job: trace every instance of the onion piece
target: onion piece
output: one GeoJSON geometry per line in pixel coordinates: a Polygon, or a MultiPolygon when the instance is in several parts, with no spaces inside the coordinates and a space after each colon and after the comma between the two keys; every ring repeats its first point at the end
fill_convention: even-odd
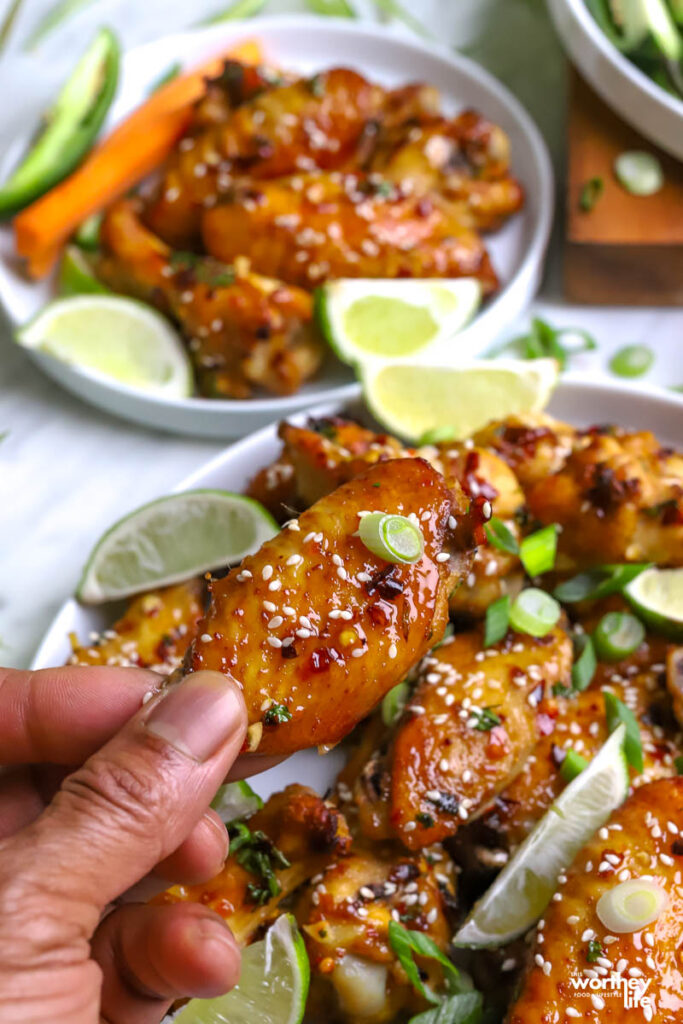
{"type": "Polygon", "coordinates": [[[631,933],[642,929],[657,919],[668,904],[668,895],[661,886],[654,882],[642,879],[631,879],[615,886],[603,894],[597,903],[596,910],[599,919],[611,933],[631,933]]]}

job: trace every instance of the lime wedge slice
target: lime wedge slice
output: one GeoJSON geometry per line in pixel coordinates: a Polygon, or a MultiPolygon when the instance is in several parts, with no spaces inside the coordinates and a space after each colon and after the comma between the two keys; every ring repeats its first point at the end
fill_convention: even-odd
{"type": "Polygon", "coordinates": [[[121,384],[170,397],[188,397],[193,389],[191,364],[181,340],[166,319],[149,306],[133,300],[105,294],[88,294],[59,299],[47,305],[36,317],[17,332],[17,341],[26,348],[37,350],[65,363],[78,366],[100,377],[112,378],[121,384]]]}
{"type": "Polygon", "coordinates": [[[210,569],[238,563],[278,532],[278,526],[268,512],[256,501],[230,492],[204,489],[184,492],[159,499],[143,506],[115,523],[98,541],[87,562],[77,590],[77,598],[85,603],[100,603],[191,578],[210,569]]]}
{"type": "Polygon", "coordinates": [[[59,294],[64,297],[87,294],[110,294],[109,289],[98,280],[94,273],[89,257],[82,249],[75,245],[70,245],[66,249],[59,268],[58,283],[59,294]]]}
{"type": "Polygon", "coordinates": [[[454,439],[463,439],[493,419],[542,410],[548,402],[559,376],[558,364],[552,359],[483,361],[455,366],[429,366],[414,362],[380,366],[365,366],[362,375],[364,393],[372,413],[391,432],[416,441],[428,432],[449,429],[454,439]]]}
{"type": "Polygon", "coordinates": [[[193,999],[173,1018],[174,1024],[294,1024],[300,1024],[304,1015],[310,979],[310,967],[304,943],[292,915],[282,915],[262,940],[246,948],[242,954],[242,969],[239,984],[228,995],[208,1000],[193,999]]]}
{"type": "Polygon", "coordinates": [[[220,787],[211,803],[211,807],[221,818],[225,824],[240,819],[248,817],[262,808],[263,802],[246,781],[241,780],[234,782],[228,783],[220,787]]]}
{"type": "Polygon", "coordinates": [[[480,282],[472,277],[453,280],[392,280],[348,279],[331,282],[321,287],[316,294],[317,317],[326,339],[341,360],[352,365],[362,365],[370,361],[381,365],[408,359],[452,362],[457,349],[452,337],[470,321],[480,306],[482,293],[480,282]]]}
{"type": "Polygon", "coordinates": [[[662,569],[658,568],[650,568],[641,573],[624,588],[624,595],[640,618],[654,630],[676,640],[683,639],[683,568],[662,569]]]}
{"type": "Polygon", "coordinates": [[[559,874],[570,865],[577,853],[626,797],[629,787],[629,771],[623,748],[626,726],[619,725],[587,767],[570,783],[524,841],[484,895],[475,905],[468,918],[453,939],[454,945],[474,948],[503,945],[527,931],[542,915],[555,890],[559,874]]]}

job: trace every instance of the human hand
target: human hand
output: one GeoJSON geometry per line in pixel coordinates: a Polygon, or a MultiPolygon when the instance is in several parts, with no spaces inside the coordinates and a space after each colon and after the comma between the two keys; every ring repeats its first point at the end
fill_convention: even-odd
{"type": "Polygon", "coordinates": [[[0,769],[0,1022],[8,1024],[158,1024],[174,999],[185,996],[211,997],[229,990],[239,978],[239,950],[226,924],[207,907],[188,903],[165,906],[128,904],[102,914],[120,895],[151,873],[167,881],[205,882],[219,870],[228,851],[227,829],[207,806],[237,757],[246,733],[246,711],[238,686],[216,672],[198,672],[141,705],[144,694],[159,685],[159,677],[140,669],[70,667],[34,672],[0,670],[0,762],[10,768],[0,769]]]}

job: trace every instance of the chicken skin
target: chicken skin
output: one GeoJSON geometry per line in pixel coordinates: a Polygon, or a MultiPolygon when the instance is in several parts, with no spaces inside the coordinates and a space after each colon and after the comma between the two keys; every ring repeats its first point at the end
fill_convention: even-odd
{"type": "Polygon", "coordinates": [[[385,92],[353,71],[337,68],[310,77],[285,82],[262,91],[240,103],[227,121],[193,130],[181,143],[166,168],[158,195],[146,210],[145,219],[153,231],[175,248],[193,248],[199,240],[202,213],[231,191],[236,180],[247,177],[259,181],[317,168],[328,169],[340,168],[350,159],[368,122],[380,112],[385,92]]]}
{"type": "Polygon", "coordinates": [[[492,421],[474,435],[472,440],[476,446],[487,448],[498,455],[511,467],[525,492],[534,485],[562,469],[577,442],[578,434],[576,429],[543,413],[522,415],[513,415],[502,421],[492,421]]]}
{"type": "Polygon", "coordinates": [[[210,584],[211,603],[186,661],[186,670],[213,669],[231,674],[243,689],[249,715],[251,748],[266,753],[286,754],[302,748],[337,744],[442,636],[447,619],[447,597],[455,581],[468,569],[476,522],[461,491],[452,487],[423,459],[402,459],[372,467],[315,504],[229,575],[210,584]],[[357,536],[361,514],[374,511],[415,517],[424,538],[424,555],[412,564],[392,564],[373,554],[357,536]]]}
{"type": "Polygon", "coordinates": [[[560,523],[563,528],[559,538],[560,568],[603,563],[638,562],[651,561],[663,566],[683,565],[683,457],[661,446],[651,432],[630,433],[614,428],[596,428],[580,435],[580,442],[560,471],[536,482],[527,492],[529,511],[542,523],[560,523]]]}
{"type": "Polygon", "coordinates": [[[536,709],[545,691],[567,682],[571,668],[571,644],[565,630],[558,626],[543,638],[511,633],[496,646],[483,650],[480,631],[456,634],[423,660],[415,690],[398,725],[385,760],[372,761],[361,774],[356,789],[362,825],[368,834],[396,834],[408,849],[419,849],[452,835],[466,822],[477,817],[520,771],[538,740],[536,709]]]}
{"type": "Polygon", "coordinates": [[[345,855],[350,850],[351,840],[345,820],[339,811],[308,788],[300,785],[290,785],[283,791],[272,796],[260,811],[251,817],[245,826],[239,825],[231,829],[231,852],[219,874],[205,884],[174,886],[153,901],[157,903],[202,902],[228,921],[239,944],[246,945],[260,929],[278,916],[280,903],[303,883],[323,869],[333,857],[345,855]]]}
{"type": "Polygon", "coordinates": [[[653,781],[637,790],[577,856],[538,927],[534,957],[519,995],[507,1015],[507,1024],[540,1024],[577,1020],[600,1024],[606,1020],[618,1024],[644,1019],[651,1024],[676,1024],[683,1017],[683,978],[679,956],[683,939],[683,891],[680,884],[683,861],[683,778],[653,781]],[[637,931],[615,934],[605,927],[595,909],[599,899],[622,881],[647,877],[666,894],[666,905],[654,922],[637,931]],[[625,1005],[623,990],[616,992],[610,982],[615,973],[644,996],[639,1007],[625,1005]],[[605,978],[604,988],[590,988],[591,980],[605,978]]]}
{"type": "Polygon", "coordinates": [[[223,202],[205,211],[202,218],[202,237],[205,248],[215,258],[228,264],[241,254],[248,258],[255,272],[281,279],[303,288],[313,288],[325,279],[345,277],[380,278],[449,278],[469,276],[480,278],[485,294],[496,290],[497,279],[481,237],[463,222],[457,205],[439,195],[417,196],[388,181],[357,173],[311,174],[237,187],[230,201],[223,202]]]}
{"type": "MultiPolygon", "coordinates": [[[[413,988],[390,946],[388,933],[390,921],[400,921],[404,927],[425,934],[442,950],[446,950],[452,931],[448,913],[455,901],[453,866],[443,852],[434,847],[428,855],[406,856],[404,851],[392,846],[372,847],[354,844],[350,855],[332,862],[304,891],[294,909],[305,939],[313,976],[313,998],[308,1008],[315,1019],[378,1023],[394,1020],[400,1012],[425,1010],[428,1005],[413,988]],[[320,1006],[320,1014],[316,1016],[316,1003],[320,1006]]],[[[443,970],[436,961],[424,959],[419,962],[426,982],[435,992],[443,988],[443,970]]]]}
{"type": "Polygon", "coordinates": [[[309,294],[301,290],[245,271],[238,274],[235,269],[189,253],[174,252],[143,225],[139,217],[139,204],[133,200],[124,200],[109,208],[101,229],[103,252],[97,264],[98,277],[116,291],[153,303],[176,322],[188,344],[200,391],[206,396],[246,398],[258,387],[279,395],[294,392],[319,368],[323,349],[312,323],[312,302],[309,294]]]}
{"type": "Polygon", "coordinates": [[[123,616],[101,635],[93,637],[89,645],[75,645],[69,663],[83,665],[107,665],[134,666],[152,669],[162,675],[168,675],[179,667],[195,634],[204,611],[205,583],[199,579],[149,592],[134,598],[130,603],[123,616]]]}

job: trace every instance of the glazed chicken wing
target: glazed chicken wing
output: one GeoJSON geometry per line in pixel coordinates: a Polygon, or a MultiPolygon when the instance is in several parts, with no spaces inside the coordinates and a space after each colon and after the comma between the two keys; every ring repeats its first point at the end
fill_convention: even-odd
{"type": "Polygon", "coordinates": [[[310,746],[335,744],[352,729],[408,671],[443,633],[447,618],[447,597],[456,579],[467,570],[475,522],[461,491],[451,488],[429,464],[419,459],[403,459],[376,465],[318,502],[226,577],[211,584],[211,603],[186,662],[188,670],[211,669],[230,673],[243,688],[249,714],[251,746],[265,753],[288,753],[310,746]],[[361,514],[372,511],[415,516],[424,538],[424,555],[413,564],[391,565],[369,551],[357,535],[361,514]]]}
{"type": "Polygon", "coordinates": [[[683,778],[656,781],[638,789],[577,856],[538,928],[534,956],[520,994],[508,1013],[507,1024],[545,1024],[575,1020],[596,1024],[627,1024],[638,1019],[657,1024],[677,1024],[683,1016],[683,978],[680,955],[683,938],[683,891],[680,886],[683,863],[683,778]],[[666,905],[656,920],[641,930],[616,934],[607,929],[596,912],[597,900],[624,880],[646,876],[666,893],[666,905]],[[645,997],[637,1007],[626,1005],[623,989],[615,992],[616,983],[610,984],[613,971],[645,997]],[[589,987],[592,979],[606,979],[604,986],[589,987]]]}
{"type": "Polygon", "coordinates": [[[483,651],[480,632],[458,634],[443,644],[423,661],[418,684],[398,725],[387,757],[389,825],[409,849],[418,849],[454,834],[463,823],[478,816],[521,770],[537,741],[536,708],[545,690],[568,679],[571,667],[571,645],[565,631],[559,626],[542,639],[511,633],[498,645],[483,651]]]}
{"type": "Polygon", "coordinates": [[[577,430],[543,413],[520,416],[514,415],[503,421],[493,421],[472,436],[475,445],[489,449],[498,455],[511,467],[525,492],[534,484],[555,473],[563,467],[577,441],[577,430]]]}
{"type": "Polygon", "coordinates": [[[285,280],[301,287],[313,288],[325,279],[343,277],[395,278],[400,277],[434,278],[470,276],[479,277],[486,294],[497,288],[496,276],[481,238],[463,223],[457,206],[437,194],[422,197],[406,193],[392,183],[355,173],[310,174],[237,188],[230,200],[206,210],[202,218],[202,239],[207,252],[227,264],[240,255],[247,256],[256,272],[285,280]]]}
{"type": "MultiPolygon", "coordinates": [[[[393,1021],[400,1012],[425,1010],[427,1005],[414,990],[389,944],[388,931],[391,920],[403,922],[404,927],[421,932],[433,940],[441,950],[446,950],[452,930],[448,912],[455,901],[453,867],[441,850],[435,848],[426,856],[407,856],[395,846],[372,847],[354,846],[350,855],[330,864],[303,893],[296,907],[296,915],[304,935],[313,974],[312,999],[308,1009],[314,1019],[371,1023],[393,1021]]],[[[443,987],[443,972],[437,961],[424,959],[419,962],[425,981],[436,991],[443,987]]]]}
{"type": "Polygon", "coordinates": [[[221,872],[205,884],[174,886],[152,902],[158,903],[201,902],[229,921],[231,930],[240,944],[247,945],[258,930],[278,916],[280,903],[308,879],[318,873],[335,857],[349,852],[351,840],[345,820],[339,811],[308,788],[300,785],[292,785],[272,796],[261,810],[249,819],[246,825],[232,828],[231,852],[221,872]]]}
{"type": "Polygon", "coordinates": [[[581,442],[558,472],[537,482],[526,492],[530,513],[543,523],[560,523],[563,528],[559,538],[560,566],[570,567],[600,563],[645,562],[674,566],[683,564],[683,457],[661,446],[651,432],[630,433],[612,428],[597,428],[581,435],[581,442]]]}
{"type": "Polygon", "coordinates": [[[319,168],[341,168],[351,157],[367,124],[381,109],[385,92],[352,70],[338,68],[270,88],[241,103],[227,121],[205,127],[201,124],[183,140],[166,168],[158,194],[146,211],[146,221],[156,233],[174,247],[191,248],[198,242],[202,212],[231,191],[236,180],[246,177],[261,180],[319,168]]]}
{"type": "Polygon", "coordinates": [[[276,394],[292,393],[317,370],[323,350],[312,323],[312,302],[307,292],[247,272],[238,274],[234,269],[190,253],[175,253],[140,222],[137,202],[124,200],[112,206],[105,217],[101,232],[103,251],[97,266],[98,276],[115,290],[156,304],[176,322],[186,338],[201,393],[211,396],[248,397],[256,386],[276,394]]]}
{"type": "Polygon", "coordinates": [[[186,651],[195,635],[204,610],[205,583],[199,579],[149,592],[133,599],[123,615],[110,629],[92,637],[89,645],[75,645],[69,663],[83,665],[113,665],[145,667],[164,675],[170,674],[181,664],[186,651]]]}

